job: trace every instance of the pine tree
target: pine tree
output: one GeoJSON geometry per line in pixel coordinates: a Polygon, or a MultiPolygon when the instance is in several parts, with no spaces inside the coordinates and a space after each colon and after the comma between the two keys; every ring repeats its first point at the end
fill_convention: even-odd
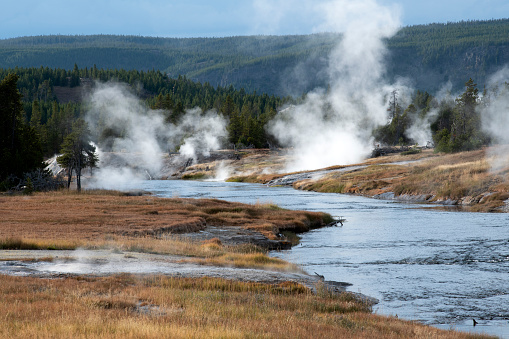
{"type": "Polygon", "coordinates": [[[453,112],[453,120],[451,128],[451,147],[452,151],[459,151],[476,149],[482,146],[484,137],[482,136],[481,127],[481,121],[480,116],[477,110],[479,96],[477,86],[471,78],[465,83],[466,90],[461,96],[456,99],[456,105],[453,112]]]}
{"type": "Polygon", "coordinates": [[[29,125],[25,123],[23,116],[23,106],[21,100],[21,96],[17,88],[18,75],[11,73],[0,82],[0,182],[4,181],[10,175],[21,178],[24,173],[43,167],[43,156],[42,149],[39,137],[35,130],[29,125]]]}
{"type": "Polygon", "coordinates": [[[42,125],[41,127],[42,115],[41,108],[38,100],[34,100],[33,104],[32,105],[32,112],[30,120],[30,126],[34,128],[41,137],[42,135],[42,125]]]}
{"type": "Polygon", "coordinates": [[[224,102],[221,107],[221,111],[225,117],[230,118],[232,114],[236,108],[236,106],[231,96],[229,95],[228,94],[224,102]]]}
{"type": "Polygon", "coordinates": [[[98,160],[97,154],[95,153],[96,149],[89,141],[90,132],[85,121],[78,119],[72,126],[72,132],[65,139],[61,151],[62,155],[57,158],[57,162],[63,167],[67,169],[68,175],[68,182],[67,186],[69,189],[73,171],[76,173],[77,192],[81,192],[81,180],[82,170],[88,167],[92,168],[97,166],[98,160]]]}

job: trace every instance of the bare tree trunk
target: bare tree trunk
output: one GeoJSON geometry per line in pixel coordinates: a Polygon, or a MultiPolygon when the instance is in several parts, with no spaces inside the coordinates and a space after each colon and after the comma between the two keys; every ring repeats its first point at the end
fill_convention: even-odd
{"type": "Polygon", "coordinates": [[[81,169],[77,169],[76,173],[76,177],[77,189],[78,193],[81,192],[81,169]]]}
{"type": "Polygon", "coordinates": [[[79,194],[81,191],[81,172],[82,168],[81,159],[81,153],[78,157],[78,162],[76,168],[76,174],[77,190],[79,194]]]}
{"type": "Polygon", "coordinates": [[[72,178],[72,167],[69,167],[68,172],[68,176],[67,187],[69,191],[70,187],[70,186],[72,178]]]}

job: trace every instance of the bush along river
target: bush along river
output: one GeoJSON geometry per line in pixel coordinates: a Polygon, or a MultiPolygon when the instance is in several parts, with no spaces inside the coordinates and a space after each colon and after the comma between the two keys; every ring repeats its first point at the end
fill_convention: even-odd
{"type": "Polygon", "coordinates": [[[301,243],[288,250],[271,254],[300,265],[311,274],[316,273],[324,276],[326,280],[351,282],[349,290],[377,298],[381,302],[374,306],[374,312],[422,322],[440,328],[492,334],[509,339],[509,214],[493,214],[450,211],[427,205],[408,204],[347,195],[319,193],[295,190],[287,187],[268,187],[263,185],[204,181],[154,181],[143,182],[132,189],[142,189],[164,197],[201,198],[214,198],[247,203],[274,203],[284,208],[327,212],[334,216],[346,218],[345,226],[317,229],[301,235],[301,243]],[[473,327],[473,318],[478,324],[473,327]]]}

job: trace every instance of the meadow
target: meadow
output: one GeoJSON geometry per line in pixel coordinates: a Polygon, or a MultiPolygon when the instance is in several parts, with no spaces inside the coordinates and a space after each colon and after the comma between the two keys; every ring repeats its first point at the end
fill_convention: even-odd
{"type": "MultiPolygon", "coordinates": [[[[373,314],[370,303],[354,294],[333,292],[319,281],[313,290],[297,282],[261,283],[205,277],[201,278],[124,274],[104,276],[58,274],[51,278],[0,275],[0,337],[11,338],[162,338],[456,338],[484,338],[484,336],[441,330],[414,322],[373,314]]],[[[37,250],[42,249],[106,248],[118,251],[133,251],[177,255],[187,260],[205,265],[260,268],[269,270],[300,271],[295,265],[268,256],[266,250],[249,244],[226,245],[217,239],[200,241],[181,239],[178,233],[191,232],[209,224],[224,227],[234,225],[258,230],[275,239],[282,230],[302,231],[326,225],[330,218],[327,214],[285,210],[273,205],[246,205],[215,200],[165,199],[148,196],[130,196],[120,192],[86,191],[81,194],[62,192],[0,197],[0,254],[15,249],[37,250]]]]}

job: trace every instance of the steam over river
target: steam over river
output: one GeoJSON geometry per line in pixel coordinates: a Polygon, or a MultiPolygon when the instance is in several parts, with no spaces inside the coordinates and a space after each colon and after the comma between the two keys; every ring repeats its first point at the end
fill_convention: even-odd
{"type": "Polygon", "coordinates": [[[509,338],[509,215],[443,211],[420,205],[399,203],[346,195],[328,194],[300,191],[289,188],[237,183],[185,181],[146,181],[139,187],[165,197],[215,198],[246,203],[271,202],[285,208],[327,212],[335,216],[342,216],[347,220],[343,227],[332,227],[315,230],[302,235],[301,243],[290,251],[277,252],[273,255],[300,265],[310,273],[316,272],[325,276],[327,280],[345,281],[353,284],[350,289],[379,299],[380,303],[373,308],[376,313],[397,316],[401,318],[417,320],[445,329],[452,327],[465,331],[483,332],[509,338]],[[473,328],[473,317],[479,324],[473,328]]]}

